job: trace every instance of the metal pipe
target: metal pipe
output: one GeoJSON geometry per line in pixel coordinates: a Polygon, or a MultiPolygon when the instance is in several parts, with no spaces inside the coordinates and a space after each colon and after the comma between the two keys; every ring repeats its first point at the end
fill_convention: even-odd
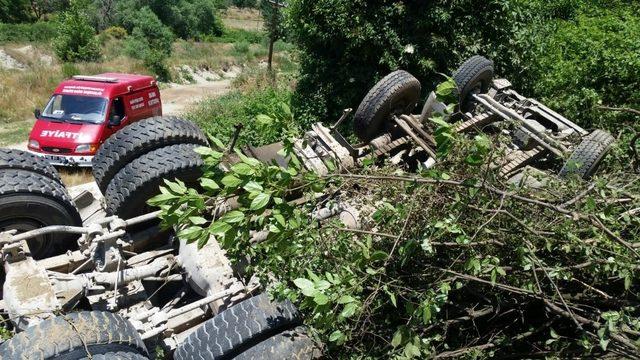
{"type": "Polygon", "coordinates": [[[564,158],[567,151],[563,146],[559,146],[561,150],[558,150],[547,142],[545,140],[552,140],[548,142],[556,143],[553,139],[548,139],[548,136],[540,134],[541,136],[545,137],[544,141],[537,133],[537,132],[523,117],[502,105],[485,95],[473,95],[476,100],[493,112],[507,120],[516,120],[528,131],[528,135],[535,140],[538,144],[551,152],[560,158],[564,158]]]}
{"type": "Polygon", "coordinates": [[[395,122],[401,127],[403,131],[409,135],[424,151],[428,153],[430,157],[436,158],[435,152],[430,148],[428,144],[427,144],[414,133],[411,128],[406,122],[406,121],[398,117],[394,117],[395,122]]]}
{"type": "Polygon", "coordinates": [[[87,234],[90,232],[90,228],[70,226],[60,225],[55,225],[33,230],[32,230],[16,235],[12,236],[10,239],[1,241],[1,243],[8,244],[30,239],[36,237],[56,233],[83,234],[87,234]]]}
{"type": "Polygon", "coordinates": [[[207,305],[212,302],[231,295],[237,292],[237,289],[229,289],[224,291],[213,294],[202,299],[187,305],[180,308],[175,309],[167,313],[167,318],[173,318],[200,307],[207,305]]]}
{"type": "Polygon", "coordinates": [[[160,215],[161,211],[162,210],[158,210],[158,211],[153,212],[129,219],[130,220],[125,220],[125,227],[129,227],[130,226],[135,225],[156,219],[160,215]]]}

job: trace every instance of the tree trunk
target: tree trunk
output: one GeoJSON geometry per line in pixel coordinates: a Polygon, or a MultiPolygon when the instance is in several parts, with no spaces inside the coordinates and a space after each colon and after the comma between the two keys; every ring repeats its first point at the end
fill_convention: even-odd
{"type": "Polygon", "coordinates": [[[275,42],[273,38],[270,38],[269,46],[268,63],[268,71],[271,72],[272,72],[273,53],[274,42],[275,42]]]}

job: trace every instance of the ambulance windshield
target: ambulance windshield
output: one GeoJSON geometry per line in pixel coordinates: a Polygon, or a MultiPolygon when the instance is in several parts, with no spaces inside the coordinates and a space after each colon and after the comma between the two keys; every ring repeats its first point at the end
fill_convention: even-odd
{"type": "Polygon", "coordinates": [[[75,95],[54,95],[49,102],[42,114],[43,118],[55,121],[99,124],[105,121],[108,102],[105,98],[85,96],[75,95]]]}

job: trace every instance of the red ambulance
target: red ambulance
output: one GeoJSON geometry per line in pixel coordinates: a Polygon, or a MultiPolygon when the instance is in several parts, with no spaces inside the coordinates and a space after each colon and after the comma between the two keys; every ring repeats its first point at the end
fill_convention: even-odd
{"type": "Polygon", "coordinates": [[[162,105],[159,90],[155,79],[149,76],[113,73],[106,73],[94,76],[76,76],[59,84],[43,111],[37,109],[33,112],[37,120],[29,136],[28,149],[31,153],[43,157],[53,165],[64,166],[91,166],[91,161],[98,148],[109,136],[130,123],[150,117],[162,115],[162,105]]]}

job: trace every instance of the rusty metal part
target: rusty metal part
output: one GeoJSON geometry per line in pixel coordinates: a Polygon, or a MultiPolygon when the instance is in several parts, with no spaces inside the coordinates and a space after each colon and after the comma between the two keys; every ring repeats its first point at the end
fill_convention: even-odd
{"type": "Polygon", "coordinates": [[[413,130],[412,128],[403,117],[399,118],[394,116],[394,120],[403,131],[421,148],[430,156],[435,158],[436,156],[435,151],[426,143],[424,139],[420,138],[413,130]]]}
{"type": "Polygon", "coordinates": [[[348,116],[353,110],[352,108],[346,108],[348,109],[344,109],[342,114],[338,121],[329,129],[332,134],[338,127],[338,126],[346,120],[348,116]]]}
{"type": "MultiPolygon", "coordinates": [[[[4,266],[5,278],[3,286],[3,301],[10,318],[17,328],[22,330],[41,321],[54,316],[54,313],[61,309],[61,305],[56,296],[55,291],[49,280],[46,270],[38,265],[30,256],[26,256],[18,261],[5,261],[4,266]]],[[[24,240],[19,243],[23,253],[27,253],[28,246],[24,240]]]]}
{"type": "Polygon", "coordinates": [[[475,129],[480,129],[496,120],[497,116],[493,113],[480,113],[465,121],[459,123],[455,125],[455,131],[459,133],[469,132],[475,129]]]}
{"type": "Polygon", "coordinates": [[[567,153],[569,152],[568,149],[547,135],[538,132],[536,128],[531,125],[526,119],[516,112],[506,107],[493,99],[481,94],[482,95],[473,95],[476,100],[490,110],[506,120],[517,121],[519,125],[523,125],[522,130],[524,131],[540,145],[560,158],[565,158],[567,153]]]}
{"type": "Polygon", "coordinates": [[[504,177],[508,177],[516,171],[532,162],[544,154],[544,149],[539,146],[527,151],[516,151],[516,156],[508,163],[500,168],[500,176],[504,177]]]}

